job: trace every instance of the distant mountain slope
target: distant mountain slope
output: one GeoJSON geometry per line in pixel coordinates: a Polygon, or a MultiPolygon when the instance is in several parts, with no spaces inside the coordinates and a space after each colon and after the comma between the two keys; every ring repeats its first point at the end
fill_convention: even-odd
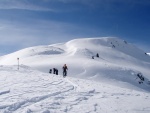
{"type": "Polygon", "coordinates": [[[94,80],[96,81],[108,83],[121,86],[122,87],[135,88],[138,90],[139,88],[142,89],[149,91],[150,70],[150,57],[143,51],[139,49],[133,45],[125,41],[118,38],[106,37],[103,38],[91,38],[75,39],[65,43],[56,44],[45,46],[40,46],[27,48],[7,55],[0,57],[0,64],[3,65],[17,65],[17,58],[20,58],[19,63],[21,64],[30,66],[44,72],[48,73],[50,68],[56,68],[59,70],[59,74],[62,74],[62,65],[67,64],[69,69],[68,72],[68,76],[94,80]],[[138,83],[142,80],[136,75],[140,72],[145,79],[142,85],[138,83]],[[96,57],[96,54],[100,55],[98,56],[100,57],[96,57]],[[94,57],[94,59],[91,58],[94,57]]]}
{"type": "Polygon", "coordinates": [[[92,38],[78,39],[72,40],[68,42],[67,43],[68,47],[72,47],[71,50],[74,46],[74,50],[76,48],[78,52],[78,49],[84,49],[88,48],[92,51],[90,52],[94,52],[94,56],[96,52],[100,52],[102,54],[104,53],[109,55],[110,57],[113,56],[118,56],[118,54],[110,54],[111,52],[109,54],[109,51],[112,51],[120,53],[119,55],[120,57],[121,53],[135,58],[141,60],[147,61],[150,62],[150,58],[145,55],[145,52],[139,49],[133,45],[129,43],[128,43],[125,41],[118,38],[113,38],[108,37],[103,38],[92,38]]]}

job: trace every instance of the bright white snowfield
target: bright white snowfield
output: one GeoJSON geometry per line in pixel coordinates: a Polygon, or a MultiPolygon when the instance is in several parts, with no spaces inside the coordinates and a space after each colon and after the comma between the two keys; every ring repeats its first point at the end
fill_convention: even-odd
{"type": "Polygon", "coordinates": [[[0,57],[0,113],[150,113],[150,56],[143,51],[139,49],[133,45],[123,40],[116,38],[112,38],[106,37],[104,38],[91,38],[77,39],[69,41],[69,42],[44,46],[31,47],[0,57]],[[68,69],[68,76],[65,78],[62,77],[62,66],[67,63],[68,69]],[[57,68],[59,72],[59,75],[49,74],[49,68],[57,68]],[[18,71],[18,62],[17,58],[19,58],[19,62],[20,66],[18,71]],[[99,57],[95,57],[98,52],[99,57]],[[91,59],[93,55],[94,59],[91,59]]]}

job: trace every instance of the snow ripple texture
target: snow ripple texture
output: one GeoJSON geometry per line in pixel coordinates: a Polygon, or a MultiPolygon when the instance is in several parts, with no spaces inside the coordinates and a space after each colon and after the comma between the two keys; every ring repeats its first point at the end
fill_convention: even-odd
{"type": "Polygon", "coordinates": [[[37,71],[23,65],[18,71],[16,66],[1,66],[0,76],[0,113],[78,113],[76,112],[83,113],[150,113],[150,93],[146,92],[128,89],[97,82],[89,80],[78,79],[69,77],[64,78],[60,75],[47,74],[37,71]]]}

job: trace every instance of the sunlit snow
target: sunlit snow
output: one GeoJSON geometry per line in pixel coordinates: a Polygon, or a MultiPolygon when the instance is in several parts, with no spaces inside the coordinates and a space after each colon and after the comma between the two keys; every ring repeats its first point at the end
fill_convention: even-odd
{"type": "Polygon", "coordinates": [[[65,43],[61,43],[57,44],[33,47],[28,48],[0,57],[0,113],[78,113],[76,112],[83,113],[150,113],[150,70],[150,56],[143,51],[139,49],[133,45],[125,41],[118,38],[105,37],[103,38],[91,38],[75,39],[65,43]],[[68,67],[68,76],[65,78],[62,77],[62,67],[66,63],[68,67]],[[48,70],[53,68],[57,68],[60,75],[50,74],[48,70]],[[139,77],[138,74],[144,78],[144,80],[139,77]],[[96,56],[98,53],[99,57],[96,56]],[[19,64],[19,70],[18,67],[18,62],[19,64]]]}

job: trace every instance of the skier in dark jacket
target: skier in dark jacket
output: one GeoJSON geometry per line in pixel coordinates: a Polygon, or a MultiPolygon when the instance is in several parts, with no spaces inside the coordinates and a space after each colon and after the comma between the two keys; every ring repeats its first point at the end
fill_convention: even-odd
{"type": "Polygon", "coordinates": [[[64,64],[63,69],[63,77],[66,77],[67,76],[67,72],[68,68],[66,64],[64,64]]]}
{"type": "Polygon", "coordinates": [[[50,68],[49,73],[52,73],[52,69],[51,70],[50,68]]]}

